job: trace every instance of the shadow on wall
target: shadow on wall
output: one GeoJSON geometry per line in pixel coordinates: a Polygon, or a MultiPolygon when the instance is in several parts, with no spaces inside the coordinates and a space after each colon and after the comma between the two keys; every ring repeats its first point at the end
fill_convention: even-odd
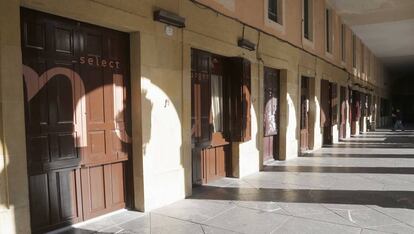
{"type": "MultiPolygon", "coordinates": [[[[81,161],[86,159],[80,154],[92,147],[87,136],[88,132],[88,126],[85,113],[88,106],[86,99],[89,94],[102,89],[106,86],[113,90],[113,105],[112,111],[113,117],[105,122],[113,124],[116,136],[112,138],[112,149],[120,158],[131,153],[131,125],[130,117],[131,107],[125,98],[130,98],[130,92],[125,93],[124,78],[119,74],[113,74],[113,79],[105,79],[104,83],[85,82],[76,72],[64,67],[54,67],[40,74],[28,66],[24,66],[24,90],[26,125],[26,134],[32,143],[27,145],[29,186],[30,195],[31,225],[34,229],[33,232],[43,232],[45,228],[55,224],[62,225],[83,220],[80,211],[83,205],[79,201],[75,192],[79,190],[71,181],[75,178],[79,178],[81,161]],[[58,133],[69,132],[76,135],[75,139],[66,139],[62,147],[67,148],[56,150],[53,145],[50,151],[42,148],[44,142],[37,141],[45,134],[50,137],[50,132],[39,131],[39,127],[42,123],[44,116],[55,116],[47,120],[47,125],[60,127],[58,133]],[[57,199],[46,199],[54,195],[57,199]],[[61,166],[55,166],[59,162],[61,166]],[[53,102],[49,100],[57,99],[53,102]],[[55,177],[60,180],[55,181],[55,177]],[[70,213],[70,218],[66,217],[70,213]]],[[[20,222],[25,219],[19,218],[16,213],[14,222],[16,232],[24,232],[18,230],[20,222]]],[[[4,144],[5,155],[16,155],[12,152],[7,152],[7,144],[4,144]]],[[[6,178],[7,169],[3,169],[1,173],[1,179],[6,178]]],[[[22,164],[22,162],[13,162],[14,158],[10,157],[10,165],[22,164]]],[[[132,169],[127,166],[126,173],[132,176],[132,169]]],[[[27,183],[16,183],[10,186],[22,185],[27,183]]],[[[53,140],[46,145],[55,144],[53,140]]],[[[128,185],[126,191],[131,191],[128,185]]],[[[7,190],[2,187],[0,191],[7,190]]],[[[11,192],[16,189],[9,189],[11,192]]]]}
{"type": "Polygon", "coordinates": [[[172,201],[166,201],[165,191],[170,191],[169,199],[183,198],[187,191],[185,190],[190,178],[186,176],[191,167],[187,166],[188,162],[184,151],[182,147],[183,134],[182,121],[180,113],[174,103],[173,95],[176,94],[180,99],[182,95],[181,86],[181,82],[171,83],[157,77],[151,79],[144,76],[141,77],[142,127],[143,161],[145,163],[145,170],[147,170],[145,181],[151,183],[151,199],[147,200],[151,203],[150,208],[158,207],[172,201]],[[173,174],[178,172],[183,174],[173,174]]]}
{"type": "Polygon", "coordinates": [[[142,118],[142,126],[143,130],[141,131],[148,131],[148,133],[146,134],[142,134],[142,150],[143,150],[142,154],[146,156],[146,149],[150,141],[151,135],[151,130],[152,122],[150,117],[151,117],[153,106],[153,104],[149,98],[147,98],[148,91],[146,89],[142,89],[141,94],[141,98],[142,118]],[[145,113],[143,112],[145,109],[145,113]],[[143,117],[145,116],[146,118],[143,117]]]}

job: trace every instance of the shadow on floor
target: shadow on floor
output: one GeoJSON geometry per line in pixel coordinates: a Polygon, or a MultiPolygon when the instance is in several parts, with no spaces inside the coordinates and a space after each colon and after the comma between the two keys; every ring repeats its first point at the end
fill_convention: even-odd
{"type": "Polygon", "coordinates": [[[245,201],[264,201],[281,202],[304,203],[311,203],[344,204],[367,205],[374,205],[391,208],[399,208],[414,209],[414,191],[370,191],[330,190],[286,189],[248,188],[234,188],[205,186],[201,186],[193,189],[193,195],[189,199],[222,200],[245,201]]]}
{"type": "Polygon", "coordinates": [[[412,167],[355,167],[351,167],[329,166],[264,166],[263,171],[272,172],[303,172],[326,173],[362,173],[383,174],[414,174],[414,168],[412,167]]]}
{"type": "Polygon", "coordinates": [[[302,158],[405,158],[410,159],[410,158],[414,159],[414,154],[348,154],[328,153],[324,153],[322,154],[303,154],[299,156],[302,158]]]}

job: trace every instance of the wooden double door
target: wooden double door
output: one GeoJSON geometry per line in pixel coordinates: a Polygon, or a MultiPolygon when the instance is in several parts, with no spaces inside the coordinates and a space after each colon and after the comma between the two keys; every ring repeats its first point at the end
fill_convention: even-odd
{"type": "Polygon", "coordinates": [[[191,55],[192,61],[192,72],[191,76],[192,88],[192,138],[193,184],[205,184],[222,177],[226,177],[226,167],[230,166],[231,147],[224,124],[225,118],[224,112],[227,107],[227,103],[223,101],[225,80],[223,69],[224,62],[223,57],[199,50],[193,50],[191,55]]]}
{"type": "Polygon", "coordinates": [[[264,106],[263,121],[264,119],[263,128],[264,132],[263,141],[263,162],[273,159],[279,159],[279,137],[280,125],[279,127],[280,119],[280,71],[276,69],[265,67],[264,72],[264,106]]]}
{"type": "Polygon", "coordinates": [[[25,118],[31,218],[32,231],[37,234],[88,219],[125,207],[127,202],[127,195],[131,189],[126,182],[126,177],[131,173],[128,162],[131,152],[130,125],[129,62],[129,38],[127,34],[67,19],[21,8],[21,29],[25,99],[25,118]]]}
{"type": "Polygon", "coordinates": [[[191,102],[192,150],[192,163],[193,185],[206,184],[219,178],[232,175],[232,144],[249,140],[251,136],[250,109],[251,104],[250,87],[250,62],[241,58],[236,58],[226,57],[195,49],[192,49],[191,58],[191,93],[192,97],[191,102]]]}
{"type": "Polygon", "coordinates": [[[347,88],[343,86],[341,86],[340,89],[340,120],[339,135],[339,139],[343,139],[346,138],[347,133],[346,124],[348,120],[348,112],[349,92],[347,88]]]}
{"type": "Polygon", "coordinates": [[[301,80],[301,110],[300,115],[301,113],[300,126],[300,148],[301,152],[303,152],[309,150],[309,121],[310,89],[310,79],[307,77],[302,77],[301,80]]]}
{"type": "Polygon", "coordinates": [[[355,90],[350,90],[351,94],[350,98],[351,104],[350,116],[351,124],[351,135],[356,135],[358,134],[357,130],[359,127],[359,125],[357,126],[358,121],[360,121],[361,115],[361,94],[360,92],[355,90]]]}
{"type": "Polygon", "coordinates": [[[324,145],[333,143],[333,139],[332,128],[337,122],[337,84],[326,80],[321,80],[321,126],[323,133],[323,143],[324,145]]]}

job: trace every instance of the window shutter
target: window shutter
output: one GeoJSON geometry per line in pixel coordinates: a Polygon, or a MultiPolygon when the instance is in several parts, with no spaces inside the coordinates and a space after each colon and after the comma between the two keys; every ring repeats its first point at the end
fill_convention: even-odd
{"type": "Polygon", "coordinates": [[[338,102],[337,84],[335,83],[330,83],[331,89],[331,100],[332,120],[332,124],[337,124],[338,122],[338,112],[337,108],[338,102]]]}
{"type": "Polygon", "coordinates": [[[228,117],[231,140],[235,142],[244,142],[251,139],[251,117],[250,113],[251,109],[251,65],[248,60],[241,58],[226,58],[226,70],[227,82],[226,86],[228,97],[229,119],[228,117]]]}
{"type": "Polygon", "coordinates": [[[194,143],[203,143],[208,144],[211,140],[211,131],[210,114],[211,110],[210,85],[210,55],[204,52],[198,51],[192,51],[192,61],[191,82],[193,87],[192,90],[192,131],[194,143]]]}
{"type": "Polygon", "coordinates": [[[331,110],[330,101],[330,84],[328,80],[321,80],[321,96],[320,98],[321,102],[320,107],[321,111],[320,118],[320,123],[321,127],[326,127],[330,125],[330,108],[331,110]]]}

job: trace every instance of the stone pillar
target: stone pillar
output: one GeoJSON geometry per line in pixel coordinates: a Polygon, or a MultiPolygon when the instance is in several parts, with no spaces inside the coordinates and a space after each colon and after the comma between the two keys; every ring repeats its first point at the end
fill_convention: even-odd
{"type": "Polygon", "coordinates": [[[30,233],[29,202],[26,156],[25,129],[24,102],[21,49],[20,34],[20,1],[14,0],[2,1],[0,9],[0,119],[0,137],[1,141],[0,162],[0,233],[30,233]]]}
{"type": "Polygon", "coordinates": [[[318,149],[322,147],[322,136],[320,122],[320,85],[321,81],[319,78],[315,77],[314,79],[310,79],[310,104],[309,117],[310,139],[309,137],[310,145],[310,149],[313,150],[318,149]]]}
{"type": "Polygon", "coordinates": [[[296,106],[299,102],[298,101],[298,85],[297,78],[296,74],[291,72],[287,70],[281,70],[281,77],[280,84],[281,82],[280,92],[280,101],[281,99],[280,108],[280,160],[284,160],[292,158],[297,157],[298,153],[299,144],[298,121],[300,114],[300,108],[296,106]]]}

